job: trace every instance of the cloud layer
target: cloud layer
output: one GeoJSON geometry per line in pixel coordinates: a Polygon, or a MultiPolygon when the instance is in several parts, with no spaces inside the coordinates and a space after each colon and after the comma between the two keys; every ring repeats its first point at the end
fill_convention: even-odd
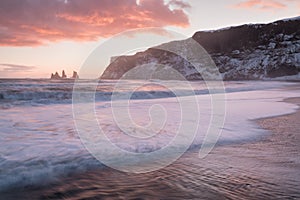
{"type": "Polygon", "coordinates": [[[252,9],[269,10],[274,10],[285,9],[289,3],[298,2],[299,4],[299,1],[297,0],[245,0],[234,5],[235,8],[241,8],[252,9]]]}
{"type": "Polygon", "coordinates": [[[190,6],[182,1],[172,0],[167,3],[162,0],[141,0],[137,2],[136,0],[43,0],[0,0],[0,46],[32,46],[41,45],[49,42],[53,42],[65,40],[84,41],[96,40],[100,37],[107,37],[132,28],[154,27],[175,26],[185,27],[189,25],[188,15],[183,11],[190,6]]]}
{"type": "Polygon", "coordinates": [[[25,71],[27,72],[32,70],[36,68],[35,66],[18,65],[12,64],[7,64],[3,63],[1,64],[0,62],[0,67],[1,71],[12,72],[18,72],[20,71],[25,72],[25,71]]]}
{"type": "Polygon", "coordinates": [[[33,70],[37,69],[36,68],[35,66],[19,65],[14,64],[0,63],[0,77],[3,78],[10,78],[25,77],[29,77],[33,70]]]}

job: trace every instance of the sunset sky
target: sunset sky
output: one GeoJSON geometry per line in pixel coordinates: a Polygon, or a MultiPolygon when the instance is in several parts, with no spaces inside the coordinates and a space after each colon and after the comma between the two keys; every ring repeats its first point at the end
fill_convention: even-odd
{"type": "MultiPolygon", "coordinates": [[[[19,78],[23,77],[48,78],[52,72],[66,70],[68,76],[74,70],[78,70],[91,52],[102,42],[124,31],[137,28],[158,27],[175,31],[188,37],[192,36],[194,32],[201,30],[209,30],[247,23],[267,23],[283,18],[295,17],[300,15],[300,0],[294,0],[179,0],[60,0],[0,0],[0,78],[19,78]]],[[[99,67],[99,76],[104,69],[105,64],[99,67]]]]}

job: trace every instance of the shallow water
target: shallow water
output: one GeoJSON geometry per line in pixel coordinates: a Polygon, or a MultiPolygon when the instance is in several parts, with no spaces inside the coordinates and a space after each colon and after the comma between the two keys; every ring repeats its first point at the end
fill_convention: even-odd
{"type": "MultiPolygon", "coordinates": [[[[262,158],[257,154],[256,159],[251,159],[251,154],[244,154],[244,159],[238,154],[227,155],[221,154],[231,152],[219,147],[220,150],[213,151],[211,155],[205,159],[201,159],[197,158],[197,152],[189,152],[173,164],[163,169],[157,171],[144,174],[130,174],[121,172],[111,169],[96,169],[64,178],[61,178],[59,183],[49,185],[45,187],[28,187],[16,191],[12,191],[2,194],[2,197],[6,199],[112,199],[296,199],[300,198],[298,176],[290,176],[297,173],[297,169],[281,168],[276,169],[268,163],[261,163],[256,161],[262,158]],[[243,161],[245,163],[237,163],[233,160],[243,161]],[[283,169],[288,169],[288,172],[282,172],[283,169]],[[270,173],[264,173],[268,169],[270,173]],[[255,160],[255,164],[250,162],[255,160]]],[[[244,150],[237,148],[235,150],[244,150]]]]}
{"type": "MultiPolygon", "coordinates": [[[[11,81],[1,81],[0,85],[0,90],[4,98],[0,100],[2,107],[0,114],[0,123],[1,127],[0,136],[0,194],[5,199],[45,199],[60,199],[67,198],[71,199],[102,198],[150,198],[187,198],[208,197],[212,198],[237,197],[239,193],[246,191],[253,186],[261,198],[271,195],[279,195],[283,192],[274,192],[280,187],[255,176],[250,179],[247,171],[242,171],[242,178],[235,179],[234,172],[230,171],[230,164],[235,159],[230,155],[218,155],[221,160],[228,158],[228,162],[219,163],[215,166],[203,166],[202,160],[198,158],[198,152],[209,124],[209,116],[213,115],[209,96],[202,82],[192,82],[198,93],[197,97],[201,113],[197,135],[193,143],[196,150],[191,150],[183,157],[168,167],[150,173],[133,175],[109,169],[92,157],[83,145],[76,130],[73,117],[71,100],[73,83],[25,80],[11,81]]],[[[296,96],[300,96],[300,92],[286,91],[281,88],[294,83],[268,82],[231,82],[226,84],[227,98],[227,108],[225,126],[218,128],[223,131],[218,141],[219,145],[230,145],[242,142],[255,140],[269,133],[257,126],[252,120],[258,118],[284,114],[293,112],[297,107],[280,101],[284,98],[296,96]]],[[[154,82],[148,83],[146,88],[141,88],[132,102],[131,113],[136,123],[143,126],[149,121],[148,110],[153,105],[162,105],[165,109],[168,119],[164,127],[165,133],[157,140],[139,143],[129,140],[120,140],[121,133],[114,121],[111,114],[111,103],[105,95],[111,94],[114,82],[106,82],[97,87],[95,108],[97,117],[104,129],[110,136],[111,140],[127,151],[145,153],[155,151],[166,145],[176,132],[180,114],[176,105],[178,100],[190,101],[191,97],[168,98],[173,94],[158,86],[154,82]]],[[[126,88],[126,84],[131,85],[136,83],[127,81],[123,90],[118,92],[129,92],[126,88]]],[[[291,182],[291,195],[295,188],[291,182]]]]}

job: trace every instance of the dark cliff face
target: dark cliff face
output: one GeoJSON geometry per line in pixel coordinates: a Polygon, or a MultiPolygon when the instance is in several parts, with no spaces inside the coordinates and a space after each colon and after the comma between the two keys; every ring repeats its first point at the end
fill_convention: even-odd
{"type": "Polygon", "coordinates": [[[292,36],[289,40],[300,40],[300,31],[299,27],[300,23],[300,19],[297,20],[283,21],[279,21],[269,24],[244,25],[211,32],[198,32],[194,34],[193,38],[200,44],[210,53],[229,53],[235,50],[251,50],[255,49],[259,46],[267,46],[272,42],[276,42],[279,46],[281,41],[282,42],[286,40],[283,36],[292,36]]]}
{"type": "MultiPolygon", "coordinates": [[[[245,25],[207,32],[201,31],[194,34],[192,38],[201,45],[209,54],[215,63],[219,71],[225,80],[244,80],[270,78],[298,74],[300,70],[300,17],[292,19],[283,20],[268,24],[263,24],[245,25]]],[[[188,62],[180,56],[170,52],[155,48],[151,48],[143,52],[140,52],[132,56],[121,56],[115,59],[107,68],[104,72],[101,78],[106,79],[119,79],[129,70],[141,65],[152,63],[163,65],[167,67],[171,67],[176,70],[189,80],[196,80],[202,78],[198,71],[188,62]]],[[[183,52],[190,50],[188,40],[172,42],[160,46],[172,45],[182,49],[183,52]]],[[[136,74],[138,79],[141,75],[136,74]]],[[[201,60],[198,65],[201,66],[201,60]]]]}

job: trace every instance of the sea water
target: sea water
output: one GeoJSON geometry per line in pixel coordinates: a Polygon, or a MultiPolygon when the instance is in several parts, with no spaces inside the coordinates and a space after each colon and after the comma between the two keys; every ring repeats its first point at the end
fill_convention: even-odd
{"type": "MultiPolygon", "coordinates": [[[[73,113],[72,96],[74,82],[69,80],[63,81],[53,81],[41,79],[36,80],[26,79],[1,79],[0,85],[0,191],[4,192],[13,189],[48,185],[59,181],[63,177],[72,176],[92,170],[105,170],[105,165],[92,156],[82,142],[77,131],[73,113]]],[[[196,96],[177,96],[171,91],[161,86],[160,81],[156,80],[146,81],[144,86],[132,93],[130,88],[139,81],[123,81],[121,90],[115,91],[116,81],[108,80],[97,83],[95,94],[95,114],[103,131],[108,133],[111,141],[126,151],[138,153],[144,153],[156,151],[167,145],[178,129],[178,124],[182,121],[178,101],[196,98],[199,106],[200,118],[194,140],[189,147],[200,148],[211,121],[212,112],[211,95],[204,82],[198,81],[190,83],[196,96]],[[122,133],[114,119],[111,113],[113,105],[111,101],[113,92],[120,93],[131,93],[130,104],[117,104],[129,108],[131,117],[138,126],[147,126],[151,117],[148,110],[154,105],[158,105],[164,108],[164,112],[159,117],[166,118],[163,136],[158,140],[148,142],[137,142],[133,140],[126,140],[121,137],[122,133]]],[[[286,90],[286,86],[296,84],[284,82],[250,82],[225,82],[225,103],[226,109],[223,126],[219,127],[220,133],[217,143],[225,145],[259,138],[259,137],[269,133],[259,128],[253,121],[255,119],[291,113],[297,109],[295,105],[282,102],[285,98],[300,96],[300,92],[286,90]]],[[[180,83],[176,83],[178,90],[184,90],[180,83]]]]}

